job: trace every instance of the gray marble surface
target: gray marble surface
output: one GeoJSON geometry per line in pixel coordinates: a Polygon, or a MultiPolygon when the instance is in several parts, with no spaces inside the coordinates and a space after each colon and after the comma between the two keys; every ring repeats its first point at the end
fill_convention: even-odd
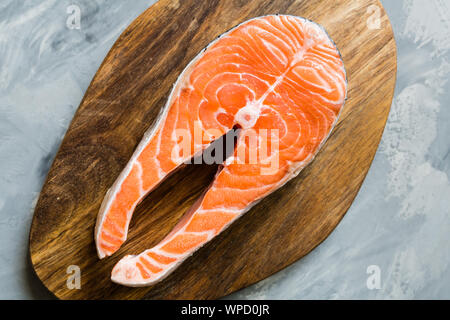
{"type": "MultiPolygon", "coordinates": [[[[364,184],[349,212],[329,238],[308,256],[268,279],[234,294],[228,298],[321,299],[450,298],[450,106],[450,86],[448,82],[450,71],[450,0],[383,0],[383,4],[391,19],[398,47],[398,79],[395,97],[380,147],[364,184]]],[[[0,299],[30,299],[51,297],[33,275],[27,256],[28,233],[35,203],[58,146],[79,103],[94,74],[111,46],[127,25],[154,1],[148,0],[32,0],[28,1],[0,0],[0,299]],[[73,3],[81,8],[81,29],[67,28],[67,9],[73,3]]]]}

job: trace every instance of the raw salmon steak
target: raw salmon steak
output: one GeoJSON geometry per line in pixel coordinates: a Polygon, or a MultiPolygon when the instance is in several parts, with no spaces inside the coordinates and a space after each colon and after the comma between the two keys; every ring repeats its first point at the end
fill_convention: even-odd
{"type": "Polygon", "coordinates": [[[95,235],[98,257],[103,258],[116,252],[126,239],[129,225],[133,212],[139,202],[171,173],[194,157],[202,154],[211,143],[238,128],[237,138],[230,156],[221,164],[213,181],[196,203],[183,217],[169,234],[157,245],[137,255],[124,256],[113,268],[111,281],[128,286],[145,286],[160,281],[203,245],[215,237],[258,202],[297,175],[314,157],[329,135],[337,120],[346,98],[347,82],[343,61],[334,43],[319,25],[303,18],[285,15],[271,15],[252,19],[241,24],[216,39],[193,59],[178,78],[157,121],[146,133],[127,165],[105,197],[98,215],[95,235]]]}

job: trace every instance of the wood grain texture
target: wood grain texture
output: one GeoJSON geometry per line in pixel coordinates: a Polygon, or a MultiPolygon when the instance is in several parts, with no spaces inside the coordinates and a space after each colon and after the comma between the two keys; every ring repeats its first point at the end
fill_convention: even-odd
{"type": "Polygon", "coordinates": [[[206,1],[185,0],[160,0],[134,21],[117,40],[93,79],[60,147],[37,204],[30,234],[30,256],[35,271],[46,287],[59,298],[72,299],[217,298],[259,281],[282,269],[307,254],[328,236],[346,213],[357,193],[371,164],[382,134],[392,101],[396,75],[396,47],[389,21],[380,3],[375,0],[313,0],[305,1],[283,0],[213,0],[206,1]],[[224,232],[197,252],[164,281],[151,287],[130,289],[110,282],[110,273],[114,264],[126,254],[136,254],[156,244],[166,235],[214,177],[216,166],[192,165],[181,169],[147,197],[138,207],[132,220],[128,240],[116,254],[100,261],[96,254],[93,234],[96,217],[104,195],[126,164],[146,129],[152,124],[178,76],[191,59],[204,47],[218,36],[238,24],[253,17],[276,13],[290,14],[308,18],[324,26],[341,51],[348,76],[348,99],[337,126],[315,160],[296,178],[262,201],[224,232]],[[67,269],[71,264],[81,267],[82,290],[71,290],[66,287],[67,269]],[[370,29],[366,24],[371,14],[367,10],[372,4],[380,7],[381,29],[370,29]]]}

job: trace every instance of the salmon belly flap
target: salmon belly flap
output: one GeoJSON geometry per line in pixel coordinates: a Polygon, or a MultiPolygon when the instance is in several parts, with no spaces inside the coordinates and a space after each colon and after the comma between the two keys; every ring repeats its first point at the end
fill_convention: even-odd
{"type": "Polygon", "coordinates": [[[138,203],[174,170],[205,150],[217,139],[238,127],[239,132],[231,154],[220,167],[211,185],[160,244],[137,255],[124,256],[114,267],[111,278],[114,282],[129,286],[145,286],[160,281],[203,245],[212,239],[259,201],[297,175],[314,157],[329,135],[337,120],[346,98],[347,84],[343,62],[336,47],[322,27],[308,20],[299,17],[283,15],[272,15],[252,19],[237,26],[214,41],[191,62],[179,77],[158,121],[148,130],[126,167],[106,195],[98,215],[95,236],[98,255],[103,258],[116,252],[125,241],[132,214],[138,203]]]}

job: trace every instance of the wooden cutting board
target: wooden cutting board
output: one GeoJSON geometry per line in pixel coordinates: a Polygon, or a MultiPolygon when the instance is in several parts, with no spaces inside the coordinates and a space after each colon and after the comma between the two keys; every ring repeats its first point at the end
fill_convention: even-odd
{"type": "Polygon", "coordinates": [[[282,0],[160,0],[134,21],[117,40],[92,81],[59,149],[37,204],[30,234],[30,254],[33,267],[45,286],[60,299],[218,298],[266,278],[306,255],[329,235],[346,213],[361,186],[377,149],[391,105],[396,77],[396,47],[388,17],[377,0],[310,0],[306,1],[282,0]],[[238,24],[253,17],[276,13],[303,16],[324,26],[341,51],[348,75],[349,86],[347,102],[338,124],[315,160],[296,178],[261,202],[224,232],[196,253],[163,282],[147,288],[127,288],[110,282],[110,273],[114,264],[126,254],[135,254],[156,244],[166,235],[214,177],[216,166],[191,165],[172,176],[139,205],[133,218],[127,243],[114,255],[101,261],[97,258],[94,243],[94,225],[102,199],[127,162],[145,131],[153,122],[181,71],[199,51],[218,36],[238,24]],[[81,273],[81,289],[70,289],[67,285],[72,265],[79,266],[81,273]]]}

